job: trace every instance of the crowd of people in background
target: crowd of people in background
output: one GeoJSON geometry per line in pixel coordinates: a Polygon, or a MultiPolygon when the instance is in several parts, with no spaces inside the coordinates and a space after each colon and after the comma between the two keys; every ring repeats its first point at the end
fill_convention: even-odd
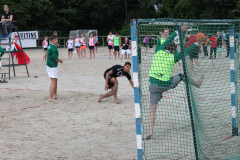
{"type": "MultiPolygon", "coordinates": [[[[224,48],[226,53],[227,53],[225,57],[229,57],[230,53],[230,41],[229,30],[226,34],[225,31],[219,31],[216,33],[212,34],[210,38],[207,33],[204,33],[206,37],[205,41],[201,43],[201,44],[198,51],[190,56],[190,61],[192,65],[193,60],[195,61],[198,66],[199,64],[197,59],[201,58],[217,59],[217,53],[219,57],[219,59],[222,59],[222,55],[224,48]],[[203,56],[201,56],[201,55],[201,50],[203,54],[203,56]],[[210,45],[210,48],[208,48],[208,45],[210,45]],[[207,56],[211,55],[210,56],[210,57],[207,56]]],[[[149,49],[153,48],[154,40],[158,41],[156,42],[157,46],[159,46],[163,43],[165,42],[169,35],[169,29],[167,28],[163,30],[165,31],[160,31],[159,34],[160,34],[156,39],[154,38],[152,33],[148,36],[147,32],[143,39],[143,49],[149,49]]],[[[185,34],[184,43],[184,49],[188,48],[196,42],[196,36],[194,31],[190,31],[190,35],[185,34]]],[[[235,39],[235,49],[238,49],[238,45],[240,41],[240,36],[236,34],[235,39]]],[[[179,45],[180,43],[179,37],[175,37],[174,39],[174,43],[178,46],[178,50],[180,49],[179,45]]]]}
{"type": "MultiPolygon", "coordinates": [[[[72,59],[73,57],[74,50],[75,50],[77,54],[79,59],[87,58],[86,52],[87,44],[89,48],[90,59],[95,59],[95,54],[97,53],[97,49],[99,44],[98,39],[98,34],[95,34],[94,38],[92,33],[88,36],[90,36],[86,41],[86,39],[82,33],[81,35],[81,39],[78,34],[75,40],[73,40],[72,36],[69,36],[69,38],[66,43],[66,47],[68,48],[68,59],[72,59]],[[83,53],[84,51],[84,55],[83,57],[83,53]]],[[[125,59],[131,59],[131,40],[128,39],[128,37],[124,37],[124,39],[123,44],[120,36],[117,31],[114,35],[111,30],[108,35],[107,38],[109,54],[109,59],[111,59],[112,50],[115,59],[120,59],[120,53],[121,53],[121,62],[124,56],[125,59]],[[122,52],[121,52],[120,51],[122,47],[122,52]]],[[[46,35],[44,41],[43,39],[42,45],[44,53],[43,57],[43,61],[45,60],[46,62],[47,55],[48,41],[47,43],[48,38],[46,35]]]]}

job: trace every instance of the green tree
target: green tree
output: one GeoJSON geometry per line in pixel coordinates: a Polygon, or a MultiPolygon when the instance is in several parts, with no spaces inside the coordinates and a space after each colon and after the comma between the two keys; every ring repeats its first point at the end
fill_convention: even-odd
{"type": "MultiPolygon", "coordinates": [[[[13,12],[13,16],[14,20],[17,20],[18,22],[17,24],[19,28],[19,30],[23,30],[28,29],[28,21],[30,21],[32,16],[30,12],[30,10],[32,2],[31,0],[20,0],[22,1],[16,0],[1,0],[0,3],[1,9],[2,7],[7,4],[9,6],[9,10],[13,12]]],[[[2,16],[4,12],[3,8],[1,12],[0,10],[0,12],[2,16]]]]}

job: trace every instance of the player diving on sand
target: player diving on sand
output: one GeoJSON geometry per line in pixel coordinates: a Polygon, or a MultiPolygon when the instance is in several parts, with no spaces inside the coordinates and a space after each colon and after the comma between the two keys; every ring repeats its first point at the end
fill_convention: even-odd
{"type": "MultiPolygon", "coordinates": [[[[156,46],[157,49],[155,54],[153,58],[151,68],[149,72],[150,80],[149,78],[150,86],[149,84],[150,98],[150,112],[149,114],[150,118],[149,125],[150,129],[150,133],[144,138],[146,139],[150,139],[153,135],[153,129],[157,107],[158,102],[162,99],[163,95],[163,93],[171,89],[174,89],[181,81],[185,81],[185,77],[183,73],[178,74],[173,77],[171,77],[173,70],[175,64],[182,59],[182,53],[177,51],[177,47],[175,43],[173,41],[176,36],[178,36],[178,31],[176,31],[170,35],[166,40],[164,43],[159,46],[156,46]]],[[[195,53],[200,45],[200,43],[204,41],[204,37],[203,33],[198,33],[196,36],[197,42],[188,48],[184,50],[184,57],[188,56],[187,55],[195,53]]],[[[198,88],[200,88],[204,78],[203,74],[200,79],[196,81],[189,77],[190,84],[198,88]]],[[[186,31],[188,27],[189,26],[182,26],[181,29],[182,31],[186,31]]]]}
{"type": "Polygon", "coordinates": [[[133,88],[134,88],[134,85],[132,80],[131,79],[131,75],[129,71],[131,67],[131,63],[130,62],[126,62],[124,66],[120,65],[116,65],[106,70],[104,74],[104,77],[106,81],[105,86],[105,90],[111,89],[112,90],[103,95],[100,95],[98,101],[99,103],[101,100],[101,99],[109,97],[113,95],[114,95],[114,100],[117,104],[121,102],[117,97],[118,83],[117,77],[122,76],[126,76],[130,83],[133,88]]]}

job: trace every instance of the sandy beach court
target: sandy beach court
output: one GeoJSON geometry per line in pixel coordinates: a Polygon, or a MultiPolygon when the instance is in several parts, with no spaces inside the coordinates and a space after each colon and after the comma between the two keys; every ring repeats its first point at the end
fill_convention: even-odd
{"type": "MultiPolygon", "coordinates": [[[[63,59],[63,64],[58,64],[58,96],[61,98],[55,102],[48,102],[50,81],[46,71],[46,63],[42,61],[43,52],[42,49],[26,49],[25,51],[30,58],[32,64],[36,71],[29,65],[28,66],[30,77],[27,77],[25,66],[16,66],[16,77],[13,76],[11,67],[11,79],[6,83],[0,83],[0,98],[1,102],[0,109],[0,159],[137,159],[136,130],[135,121],[134,98],[134,90],[130,85],[126,77],[118,77],[119,82],[118,97],[123,103],[115,104],[113,97],[104,99],[99,103],[97,103],[98,95],[106,93],[104,86],[105,82],[103,76],[105,70],[117,64],[123,65],[127,60],[123,59],[121,63],[119,59],[114,60],[112,54],[112,59],[108,59],[108,48],[99,48],[95,59],[89,59],[89,52],[87,48],[87,59],[77,59],[77,54],[74,52],[73,59],[67,60],[67,49],[59,48],[59,58],[63,59]],[[34,78],[38,72],[38,78],[34,78]]],[[[7,64],[7,60],[3,59],[1,64],[7,64]]],[[[6,72],[8,68],[3,68],[0,72],[6,72]]],[[[7,53],[3,57],[8,57],[7,53]]]]}

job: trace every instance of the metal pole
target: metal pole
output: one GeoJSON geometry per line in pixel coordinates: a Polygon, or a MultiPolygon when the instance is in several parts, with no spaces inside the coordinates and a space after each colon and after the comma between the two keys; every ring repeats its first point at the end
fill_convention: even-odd
{"type": "MultiPolygon", "coordinates": [[[[13,68],[14,76],[16,76],[15,71],[14,60],[13,59],[11,47],[11,39],[12,31],[12,27],[10,30],[9,42],[10,48],[10,57],[12,60],[12,64],[13,68]]],[[[10,78],[10,66],[9,68],[9,80],[10,78]]]]}
{"type": "Polygon", "coordinates": [[[23,51],[21,42],[20,37],[18,30],[18,28],[16,28],[18,36],[21,49],[23,56],[26,69],[28,77],[29,77],[29,74],[26,62],[24,52],[23,51]]]}
{"type": "Polygon", "coordinates": [[[230,51],[227,52],[230,52],[230,66],[231,84],[231,98],[232,116],[232,136],[238,136],[238,131],[237,122],[236,117],[237,119],[237,109],[236,104],[237,106],[236,99],[236,89],[235,72],[234,55],[234,49],[235,45],[234,36],[234,25],[230,25],[229,42],[231,44],[227,44],[227,50],[228,50],[230,46],[230,51]]]}
{"type": "Polygon", "coordinates": [[[132,19],[130,23],[131,25],[131,32],[132,48],[132,52],[133,70],[133,75],[134,87],[135,105],[135,114],[136,126],[136,130],[137,146],[138,160],[142,160],[142,141],[141,124],[141,113],[140,104],[139,95],[139,91],[138,87],[139,87],[138,79],[138,75],[137,58],[137,49],[136,26],[137,24],[135,19],[132,19]]]}

